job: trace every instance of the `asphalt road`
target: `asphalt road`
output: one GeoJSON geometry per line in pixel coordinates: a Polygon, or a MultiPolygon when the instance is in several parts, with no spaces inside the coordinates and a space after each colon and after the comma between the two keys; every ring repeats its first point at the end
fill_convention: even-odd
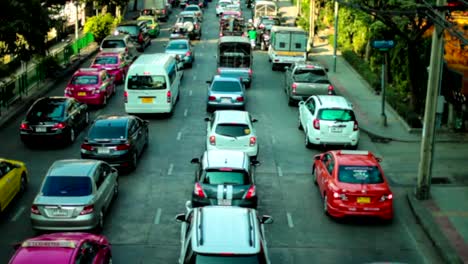
{"type": "MultiPolygon", "coordinates": [[[[248,101],[247,110],[260,121],[256,124],[260,149],[259,159],[262,163],[257,170],[257,178],[260,213],[273,215],[275,222],[271,225],[266,226],[267,238],[272,263],[363,263],[388,261],[407,263],[440,263],[430,243],[415,222],[404,197],[407,187],[396,183],[392,186],[395,194],[395,221],[391,224],[382,224],[377,221],[358,219],[342,221],[335,221],[323,215],[321,200],[310,175],[312,158],[320,150],[308,150],[303,145],[303,133],[297,129],[297,108],[288,106],[286,97],[280,86],[282,78],[282,72],[272,72],[265,52],[256,51],[254,58],[254,78],[252,87],[247,91],[248,101]]],[[[205,15],[202,41],[195,42],[196,60],[193,68],[185,71],[180,100],[172,117],[145,116],[150,122],[150,143],[139,164],[137,170],[130,174],[120,176],[120,194],[107,215],[103,233],[108,237],[113,245],[112,251],[114,263],[176,263],[180,249],[179,242],[180,225],[174,221],[174,216],[185,211],[184,205],[193,189],[194,168],[189,159],[200,156],[204,149],[206,125],[203,119],[206,115],[205,110],[206,81],[216,72],[215,54],[218,35],[218,24],[214,9],[214,3],[210,3],[205,15]]],[[[0,156],[25,161],[30,172],[31,180],[27,192],[13,203],[0,219],[0,263],[7,263],[13,252],[11,245],[34,235],[29,222],[29,208],[47,169],[56,159],[79,158],[79,147],[85,133],[81,133],[73,145],[62,149],[27,149],[20,142],[18,129],[22,116],[1,130],[0,156]]],[[[124,114],[123,95],[123,86],[119,86],[116,96],[110,100],[107,108],[94,110],[92,116],[103,114],[124,114]]],[[[162,35],[153,41],[145,53],[163,52],[169,34],[168,28],[175,20],[173,14],[169,23],[162,23],[162,35]]],[[[360,149],[379,150],[386,146],[376,146],[366,135],[362,133],[360,149]]],[[[66,83],[60,83],[49,95],[62,95],[66,83]]],[[[398,176],[398,166],[386,166],[388,175],[398,176]]],[[[397,160],[399,155],[397,151],[390,151],[390,160],[397,160]]]]}

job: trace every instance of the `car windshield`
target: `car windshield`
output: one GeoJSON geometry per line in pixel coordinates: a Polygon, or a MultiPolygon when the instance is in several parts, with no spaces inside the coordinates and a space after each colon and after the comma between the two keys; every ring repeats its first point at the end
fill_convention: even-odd
{"type": "Polygon", "coordinates": [[[107,64],[117,64],[118,62],[118,56],[99,56],[101,57],[96,57],[94,64],[104,65],[107,64]]]}
{"type": "Polygon", "coordinates": [[[242,90],[240,85],[239,82],[229,81],[214,81],[212,85],[211,90],[217,92],[241,92],[242,90]]]}
{"type": "Polygon", "coordinates": [[[117,31],[123,33],[133,35],[137,35],[139,32],[139,27],[137,26],[118,26],[117,29],[117,31]]]}
{"type": "Polygon", "coordinates": [[[92,188],[91,179],[85,176],[81,177],[71,176],[50,176],[46,178],[46,179],[41,191],[42,195],[47,196],[59,196],[64,197],[83,196],[87,196],[92,194],[92,188]]]}
{"type": "Polygon", "coordinates": [[[246,136],[250,134],[251,134],[251,130],[247,124],[242,124],[229,123],[225,124],[218,124],[216,127],[216,131],[215,129],[216,134],[224,136],[233,137],[246,136]]]}
{"type": "Polygon", "coordinates": [[[213,170],[207,170],[204,175],[203,183],[216,185],[223,184],[240,185],[244,185],[249,184],[249,180],[248,176],[246,172],[241,170],[223,169],[213,170]]]}
{"type": "Polygon", "coordinates": [[[261,22],[261,24],[268,25],[280,25],[280,21],[276,19],[263,19],[261,22]]]}
{"type": "Polygon", "coordinates": [[[102,44],[102,48],[106,49],[115,48],[125,48],[126,46],[124,40],[105,40],[102,44]]]}
{"type": "Polygon", "coordinates": [[[98,76],[94,75],[76,75],[78,76],[74,76],[71,81],[71,84],[76,85],[88,85],[97,84],[98,82],[98,76]]]}
{"type": "Polygon", "coordinates": [[[49,102],[51,101],[47,102],[41,102],[35,105],[33,109],[28,113],[27,120],[31,121],[36,120],[41,120],[60,121],[63,119],[65,106],[64,103],[54,102],[49,102]]]}
{"type": "Polygon", "coordinates": [[[171,42],[167,45],[166,49],[171,50],[187,50],[188,48],[187,44],[182,42],[171,42]]]}
{"type": "Polygon", "coordinates": [[[340,121],[344,122],[351,121],[355,121],[355,116],[353,111],[352,110],[344,109],[321,109],[318,114],[318,116],[320,120],[331,121],[340,121]]]}
{"type": "Polygon", "coordinates": [[[184,11],[199,11],[199,9],[197,7],[193,6],[189,6],[185,8],[184,11]]]}
{"type": "Polygon", "coordinates": [[[127,88],[131,90],[159,90],[166,89],[166,81],[165,76],[159,75],[132,75],[134,76],[130,76],[129,75],[127,88]]]}
{"type": "Polygon", "coordinates": [[[339,166],[338,175],[338,181],[345,183],[358,184],[379,184],[385,182],[377,166],[355,166],[343,165],[339,166]]]}
{"type": "Polygon", "coordinates": [[[197,253],[196,258],[194,263],[199,264],[263,264],[267,262],[263,261],[262,261],[258,255],[228,255],[230,256],[222,255],[206,255],[198,254],[197,253]]]}
{"type": "Polygon", "coordinates": [[[98,122],[93,125],[90,129],[88,133],[88,138],[91,139],[125,139],[126,137],[126,127],[124,126],[116,126],[111,124],[113,123],[104,121],[105,122],[98,122]]]}

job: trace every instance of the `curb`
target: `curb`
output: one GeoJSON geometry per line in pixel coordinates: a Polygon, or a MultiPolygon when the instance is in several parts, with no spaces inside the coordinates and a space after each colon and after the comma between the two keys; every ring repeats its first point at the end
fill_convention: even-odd
{"type": "Polygon", "coordinates": [[[430,211],[420,204],[416,199],[410,190],[407,194],[408,203],[411,210],[417,221],[421,226],[424,231],[428,236],[437,250],[439,254],[445,263],[458,264],[462,264],[463,262],[457,253],[454,247],[453,247],[436,222],[430,211]]]}

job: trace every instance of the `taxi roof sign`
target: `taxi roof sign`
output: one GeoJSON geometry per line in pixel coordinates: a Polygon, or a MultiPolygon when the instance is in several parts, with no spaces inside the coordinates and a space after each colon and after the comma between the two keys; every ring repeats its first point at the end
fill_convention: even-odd
{"type": "Polygon", "coordinates": [[[342,150],[338,152],[340,153],[338,154],[343,155],[366,155],[366,156],[370,154],[369,151],[357,150],[342,150]]]}
{"type": "Polygon", "coordinates": [[[73,241],[61,240],[52,241],[36,240],[28,240],[30,241],[26,241],[21,244],[22,247],[47,247],[54,248],[52,247],[70,248],[74,248],[77,246],[76,245],[73,241]]]}

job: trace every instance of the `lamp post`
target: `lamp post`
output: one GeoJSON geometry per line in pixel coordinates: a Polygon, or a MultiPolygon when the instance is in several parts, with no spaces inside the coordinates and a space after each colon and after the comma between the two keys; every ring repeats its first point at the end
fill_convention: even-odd
{"type": "Polygon", "coordinates": [[[338,30],[338,14],[339,10],[338,1],[336,0],[334,2],[334,40],[333,59],[334,59],[333,66],[333,72],[336,73],[337,52],[337,48],[338,30]]]}
{"type": "Polygon", "coordinates": [[[75,13],[76,17],[75,18],[75,40],[78,40],[79,36],[79,1],[77,0],[74,1],[75,9],[75,13]]]}

